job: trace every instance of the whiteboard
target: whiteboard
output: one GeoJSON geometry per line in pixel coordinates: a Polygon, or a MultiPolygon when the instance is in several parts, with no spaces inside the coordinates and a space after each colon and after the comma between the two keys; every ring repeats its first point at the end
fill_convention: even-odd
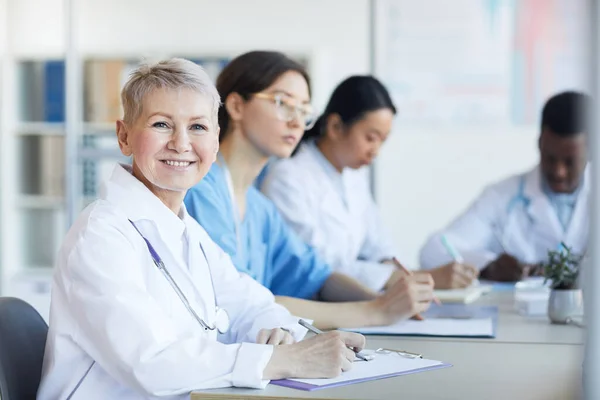
{"type": "Polygon", "coordinates": [[[433,125],[447,124],[460,125],[527,125],[537,123],[542,106],[549,96],[563,90],[583,90],[590,87],[586,66],[590,64],[588,52],[590,39],[589,19],[587,15],[588,0],[375,0],[374,21],[375,73],[388,87],[399,110],[397,126],[403,123],[433,125]]]}

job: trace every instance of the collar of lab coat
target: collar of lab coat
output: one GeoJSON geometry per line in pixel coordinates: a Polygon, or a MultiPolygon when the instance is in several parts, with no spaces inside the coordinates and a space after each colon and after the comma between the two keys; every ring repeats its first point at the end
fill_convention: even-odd
{"type": "MultiPolygon", "coordinates": [[[[550,200],[545,194],[542,187],[542,177],[541,168],[539,165],[525,176],[524,197],[528,199],[529,203],[527,207],[527,212],[536,223],[541,234],[547,235],[551,231],[555,237],[563,237],[563,229],[557,216],[552,210],[552,206],[550,200]]],[[[582,228],[576,223],[572,223],[579,220],[581,215],[586,212],[588,204],[590,175],[590,168],[589,163],[586,167],[581,185],[578,191],[576,203],[571,222],[567,230],[565,240],[572,241],[574,236],[582,234],[582,228]]]]}
{"type": "Polygon", "coordinates": [[[132,166],[124,164],[117,164],[115,167],[109,180],[105,183],[101,197],[110,202],[118,206],[128,216],[126,217],[135,223],[142,221],[149,221],[154,224],[163,241],[169,243],[174,240],[180,240],[185,229],[186,225],[186,219],[190,218],[183,204],[179,216],[175,215],[169,208],[140,181],[132,175],[132,166]]]}
{"type": "Polygon", "coordinates": [[[310,140],[305,144],[304,149],[312,155],[321,167],[330,180],[344,202],[348,207],[347,200],[346,187],[344,179],[345,175],[345,170],[340,173],[323,154],[317,146],[315,140],[310,140]]]}
{"type": "MultiPolygon", "coordinates": [[[[524,195],[528,198],[532,200],[542,197],[546,197],[544,191],[543,192],[541,167],[538,165],[531,173],[527,174],[525,180],[524,195]]],[[[577,196],[578,200],[582,196],[587,196],[587,192],[589,191],[590,169],[589,162],[585,169],[580,186],[577,190],[578,191],[577,196]]]]}

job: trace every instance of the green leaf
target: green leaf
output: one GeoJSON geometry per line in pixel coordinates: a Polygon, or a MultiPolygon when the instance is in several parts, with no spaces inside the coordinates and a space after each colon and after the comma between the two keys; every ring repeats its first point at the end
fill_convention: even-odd
{"type": "Polygon", "coordinates": [[[572,253],[572,249],[561,242],[562,249],[560,250],[548,251],[548,258],[546,262],[542,263],[542,267],[544,278],[544,283],[551,282],[551,287],[555,289],[570,289],[576,286],[581,264],[582,257],[572,253]]]}

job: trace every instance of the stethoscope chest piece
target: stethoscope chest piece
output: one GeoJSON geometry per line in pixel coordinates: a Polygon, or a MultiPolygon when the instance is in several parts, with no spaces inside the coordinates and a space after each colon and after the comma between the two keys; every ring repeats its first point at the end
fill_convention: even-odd
{"type": "Polygon", "coordinates": [[[224,334],[229,331],[230,325],[230,321],[228,313],[223,309],[219,307],[216,307],[214,326],[220,334],[224,334]]]}

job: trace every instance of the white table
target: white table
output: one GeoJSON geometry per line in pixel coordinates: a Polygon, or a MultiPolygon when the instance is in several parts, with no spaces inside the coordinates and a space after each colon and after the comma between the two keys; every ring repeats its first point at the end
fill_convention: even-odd
{"type": "MultiPolygon", "coordinates": [[[[451,339],[455,341],[489,341],[509,343],[533,343],[556,344],[580,344],[584,343],[585,337],[585,330],[575,325],[562,325],[552,324],[547,317],[532,317],[519,315],[514,308],[513,292],[492,292],[483,296],[477,301],[472,304],[477,305],[489,305],[498,306],[499,313],[498,318],[497,334],[495,339],[451,339]]],[[[441,338],[418,338],[418,340],[438,340],[441,338]]],[[[401,339],[410,340],[415,340],[415,338],[405,337],[401,339]]]]}
{"type": "Polygon", "coordinates": [[[367,336],[367,347],[373,349],[380,347],[397,348],[422,353],[425,357],[451,363],[453,367],[342,387],[308,392],[269,385],[265,391],[234,389],[225,389],[192,394],[191,400],[211,398],[220,399],[242,399],[257,395],[263,398],[362,399],[449,399],[484,399],[488,400],[521,399],[533,400],[574,399],[579,397],[582,379],[584,330],[576,326],[551,324],[547,318],[520,316],[513,308],[513,292],[491,292],[473,304],[486,305],[497,305],[499,309],[497,337],[493,339],[473,339],[367,336]]]}
{"type": "MultiPolygon", "coordinates": [[[[266,397],[275,397],[296,399],[313,398],[383,400],[395,399],[452,400],[484,399],[491,400],[523,399],[532,400],[565,400],[579,398],[581,381],[582,345],[525,344],[437,341],[415,341],[413,349],[420,351],[428,358],[436,359],[453,364],[453,367],[341,387],[309,392],[269,385],[265,391],[236,389],[225,389],[206,392],[212,395],[222,394],[224,398],[235,399],[250,395],[266,397]]],[[[388,339],[370,339],[373,348],[394,346],[388,339]]],[[[192,394],[191,400],[198,400],[207,398],[198,394],[192,394]]]]}

